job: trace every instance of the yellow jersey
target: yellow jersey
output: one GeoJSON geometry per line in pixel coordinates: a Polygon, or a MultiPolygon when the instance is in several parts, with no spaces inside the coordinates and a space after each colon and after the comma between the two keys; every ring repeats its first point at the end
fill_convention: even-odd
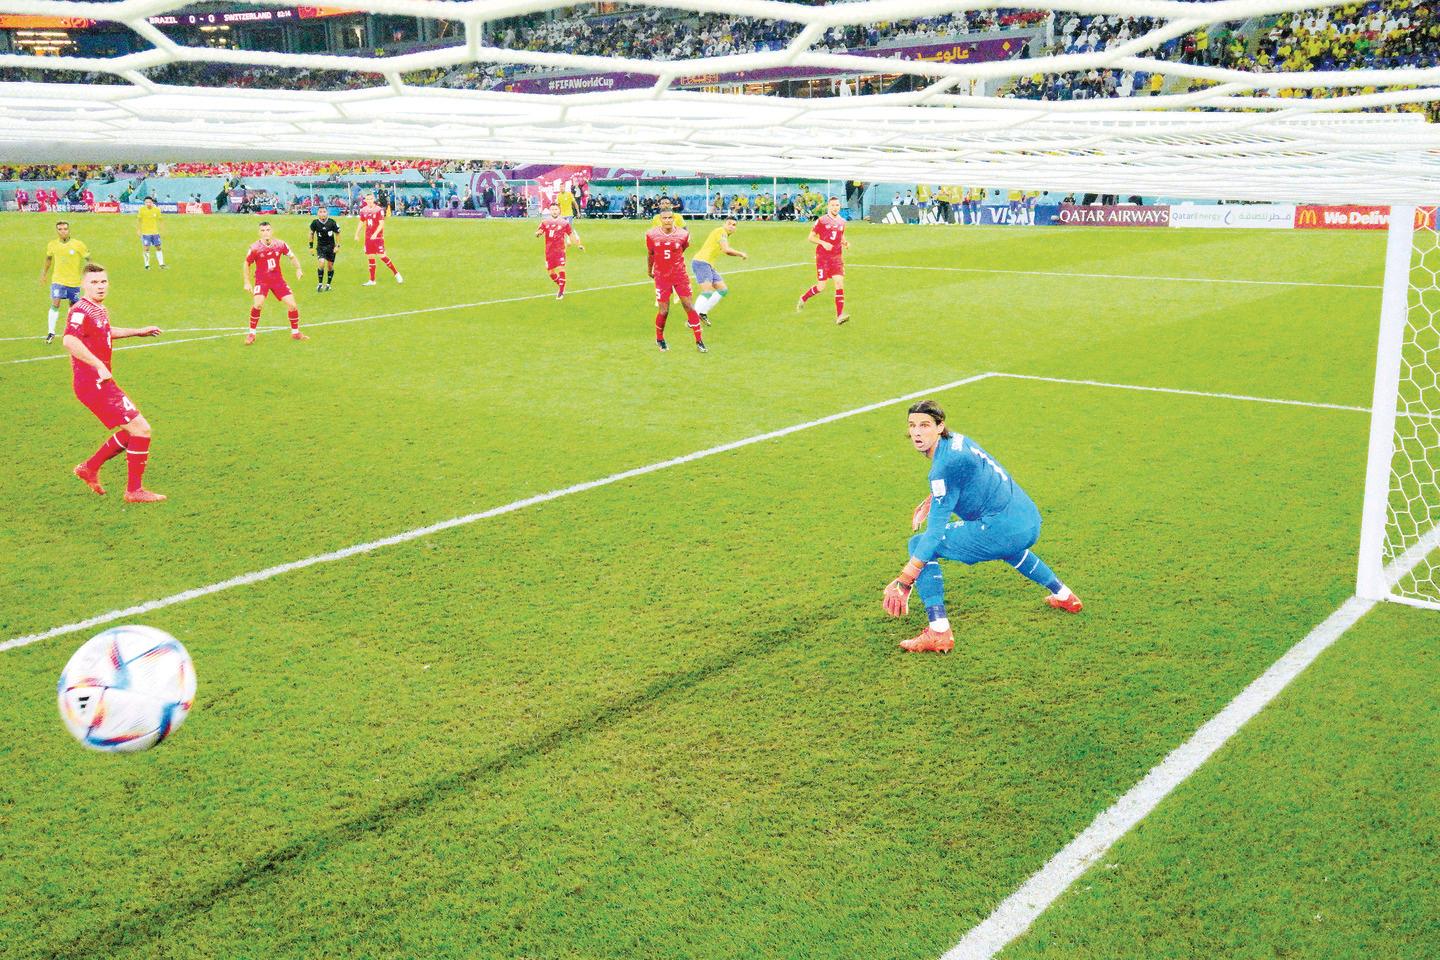
{"type": "Polygon", "coordinates": [[[576,198],[570,191],[566,190],[561,192],[558,196],[556,202],[559,208],[560,216],[565,217],[569,217],[574,216],[575,210],[576,198]]]}
{"type": "Polygon", "coordinates": [[[725,227],[717,227],[710,232],[699,249],[694,255],[693,259],[713,266],[723,254],[722,244],[726,236],[725,227]]]}
{"type": "Polygon", "coordinates": [[[80,287],[82,272],[85,263],[89,256],[88,247],[82,242],[73,238],[63,242],[57,238],[50,241],[46,249],[46,256],[52,260],[52,268],[51,283],[72,287],[80,287]]]}
{"type": "MultiPolygon", "coordinates": [[[[676,211],[673,215],[673,221],[676,228],[681,229],[685,229],[685,223],[683,215],[676,211]]],[[[660,227],[661,223],[660,214],[656,214],[652,220],[653,227],[660,227]]]]}
{"type": "Polygon", "coordinates": [[[137,213],[138,224],[140,233],[144,235],[158,235],[160,231],[160,220],[162,212],[158,206],[152,207],[142,206],[137,213]]]}

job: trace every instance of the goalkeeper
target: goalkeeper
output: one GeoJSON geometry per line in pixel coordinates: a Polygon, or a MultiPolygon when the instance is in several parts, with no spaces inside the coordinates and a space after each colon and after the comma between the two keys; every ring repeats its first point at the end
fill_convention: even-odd
{"type": "Polygon", "coordinates": [[[1006,471],[973,440],[953,434],[945,424],[945,414],[938,404],[927,399],[908,408],[907,435],[914,448],[931,461],[929,476],[931,494],[913,512],[912,531],[929,521],[924,532],[916,533],[909,541],[910,559],[899,576],[884,589],[884,612],[895,618],[907,614],[911,590],[917,587],[929,622],[924,631],[899,645],[907,652],[951,652],[955,643],[945,609],[939,558],[970,564],[1002,559],[1032,581],[1049,589],[1048,605],[1075,614],[1083,608],[1081,602],[1030,549],[1040,534],[1041,518],[1037,507],[1006,471]]]}

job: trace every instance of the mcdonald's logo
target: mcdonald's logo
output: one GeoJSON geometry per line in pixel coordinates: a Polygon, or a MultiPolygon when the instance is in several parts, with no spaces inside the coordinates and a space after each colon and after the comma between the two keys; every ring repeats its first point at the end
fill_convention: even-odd
{"type": "Polygon", "coordinates": [[[1296,212],[1296,227],[1313,227],[1318,225],[1319,221],[1319,212],[1315,207],[1305,206],[1300,206],[1296,212]]]}
{"type": "Polygon", "coordinates": [[[1435,230],[1437,225],[1437,208],[1433,207],[1417,207],[1415,211],[1414,224],[1414,229],[1422,229],[1435,230]]]}

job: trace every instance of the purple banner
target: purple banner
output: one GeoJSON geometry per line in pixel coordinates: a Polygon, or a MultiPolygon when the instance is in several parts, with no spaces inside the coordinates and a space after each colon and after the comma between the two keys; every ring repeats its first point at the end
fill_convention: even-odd
{"type": "Polygon", "coordinates": [[[1170,224],[1171,207],[1164,205],[1103,205],[1081,206],[1067,204],[1061,206],[1054,222],[1065,225],[1116,226],[1141,226],[1164,227],[1170,224]]]}
{"type": "MultiPolygon", "coordinates": [[[[1019,54],[1029,38],[1011,36],[972,41],[924,44],[900,47],[852,49],[844,52],[854,56],[954,63],[995,61],[1008,59],[1019,54]]],[[[646,87],[655,84],[654,76],[627,72],[600,73],[563,76],[549,75],[519,77],[496,84],[492,89],[525,94],[566,94],[646,87]]],[[[759,70],[685,76],[675,80],[675,87],[690,87],[739,82],[759,82],[789,79],[814,79],[850,75],[855,72],[807,67],[780,67],[759,70]]]]}

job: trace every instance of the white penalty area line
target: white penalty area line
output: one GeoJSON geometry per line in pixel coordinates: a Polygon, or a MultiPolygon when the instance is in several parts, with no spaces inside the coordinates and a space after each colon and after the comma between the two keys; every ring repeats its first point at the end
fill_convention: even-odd
{"type": "MultiPolygon", "coordinates": [[[[356,317],[308,322],[303,324],[304,329],[455,310],[466,309],[536,300],[554,299],[555,293],[549,292],[473,302],[445,305],[356,317]]],[[[205,336],[163,340],[115,346],[116,351],[163,347],[196,342],[230,338],[249,332],[248,327],[222,328],[231,332],[205,336]]],[[[650,286],[654,281],[642,280],[567,290],[566,296],[640,286],[650,286]]],[[[726,271],[734,274],[793,268],[810,265],[805,261],[743,268],[726,271]]],[[[18,364],[60,359],[69,359],[70,355],[66,353],[0,361],[0,365],[18,364]]],[[[289,327],[262,327],[258,332],[288,331],[289,327]]]]}
{"type": "Polygon", "coordinates": [[[981,373],[969,377],[713,447],[526,498],[480,512],[469,514],[364,543],[274,566],[122,609],[115,610],[39,633],[14,638],[0,643],[1,652],[140,615],[231,589],[264,581],[288,573],[393,546],[533,506],[728,452],[988,379],[993,374],[981,373]]]}
{"type": "Polygon", "coordinates": [[[857,264],[850,266],[866,269],[886,269],[1054,277],[1188,283],[1200,283],[1353,289],[1380,290],[1380,284],[1358,284],[1288,280],[1263,280],[1251,279],[1171,276],[1047,271],[991,268],[926,266],[895,264],[857,264]]]}
{"type": "MultiPolygon", "coordinates": [[[[989,960],[1021,935],[1067,889],[1106,854],[1119,839],[1157,807],[1161,801],[1190,776],[1347,631],[1378,603],[1356,596],[1347,600],[1229,703],[1088,826],[940,959],[945,960],[989,960]]],[[[1440,527],[1436,527],[1384,570],[1386,582],[1393,587],[1440,545],[1440,527]]]]}
{"type": "Polygon", "coordinates": [[[1116,383],[1090,380],[995,372],[993,376],[1002,378],[1135,391],[1271,404],[1367,413],[1372,412],[1369,407],[1265,397],[1249,395],[1116,383]]]}

